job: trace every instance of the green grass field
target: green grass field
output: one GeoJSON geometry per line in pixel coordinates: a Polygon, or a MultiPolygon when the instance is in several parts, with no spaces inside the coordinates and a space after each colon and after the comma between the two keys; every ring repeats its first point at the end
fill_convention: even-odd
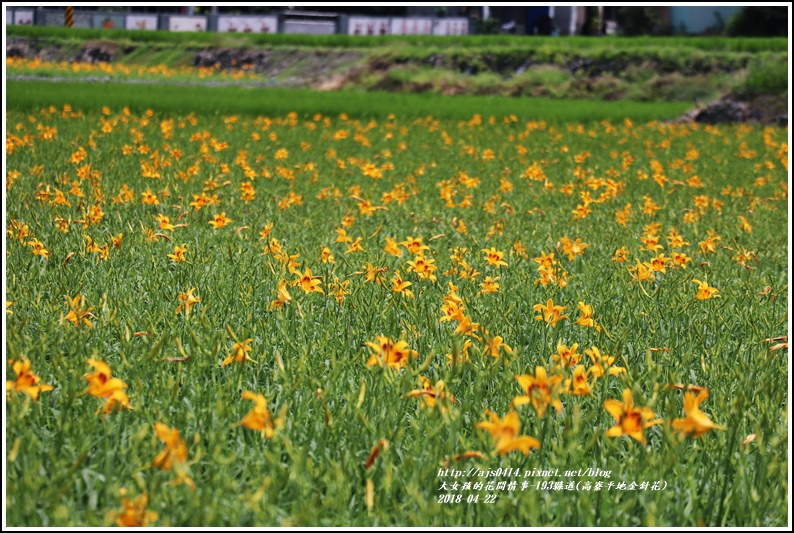
{"type": "Polygon", "coordinates": [[[673,120],[686,112],[690,104],[679,102],[598,102],[582,100],[557,100],[542,98],[515,98],[495,96],[448,96],[428,94],[330,92],[274,88],[217,87],[146,85],[133,84],[90,82],[63,82],[56,84],[38,81],[7,81],[9,109],[33,112],[43,106],[55,105],[60,107],[66,105],[84,109],[91,106],[106,106],[117,109],[125,107],[137,112],[152,110],[168,113],[237,114],[251,116],[263,114],[282,115],[292,112],[310,115],[317,113],[336,115],[342,113],[361,118],[378,118],[394,114],[405,118],[428,117],[469,120],[477,109],[504,116],[513,114],[525,121],[544,121],[556,123],[579,121],[621,120],[628,115],[638,121],[673,120]]]}
{"type": "Polygon", "coordinates": [[[120,88],[111,92],[101,85],[9,82],[6,139],[6,521],[9,526],[90,526],[147,524],[157,526],[785,526],[788,522],[788,377],[787,130],[771,128],[659,123],[679,112],[597,103],[574,109],[545,102],[365,95],[179,88],[120,88]]]}

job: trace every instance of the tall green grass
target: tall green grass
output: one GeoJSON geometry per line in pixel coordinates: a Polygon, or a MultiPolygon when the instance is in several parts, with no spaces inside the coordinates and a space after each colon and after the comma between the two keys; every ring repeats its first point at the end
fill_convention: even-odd
{"type": "Polygon", "coordinates": [[[544,120],[550,122],[620,120],[627,117],[640,122],[672,119],[684,113],[689,105],[685,103],[603,102],[599,101],[477,96],[453,96],[382,93],[322,92],[318,91],[266,88],[171,86],[148,84],[114,84],[75,82],[7,81],[7,109],[32,111],[44,106],[69,104],[78,109],[89,109],[99,105],[114,108],[127,107],[136,111],[151,109],[171,113],[197,112],[219,114],[239,114],[256,115],[295,112],[306,115],[315,113],[332,114],[346,113],[351,116],[430,116],[441,118],[470,119],[476,112],[485,115],[515,115],[523,120],[544,120]]]}

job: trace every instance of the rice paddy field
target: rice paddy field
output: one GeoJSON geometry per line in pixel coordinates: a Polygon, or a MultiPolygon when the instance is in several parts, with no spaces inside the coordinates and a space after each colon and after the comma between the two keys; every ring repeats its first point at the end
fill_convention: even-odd
{"type": "MultiPolygon", "coordinates": [[[[296,101],[300,112],[240,113],[107,104],[99,97],[75,102],[11,105],[6,113],[5,222],[6,523],[10,526],[604,526],[787,526],[789,516],[788,234],[788,130],[747,125],[713,126],[633,118],[541,120],[526,111],[493,113],[494,107],[469,105],[456,116],[414,112],[409,106],[368,115],[316,109],[296,101]]],[[[17,84],[13,102],[26,101],[17,84]]]]}

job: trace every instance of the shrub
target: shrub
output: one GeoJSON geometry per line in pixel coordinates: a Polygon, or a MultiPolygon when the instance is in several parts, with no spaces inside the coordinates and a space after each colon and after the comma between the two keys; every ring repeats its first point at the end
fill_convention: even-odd
{"type": "Polygon", "coordinates": [[[501,26],[498,19],[492,17],[478,23],[477,28],[477,34],[500,34],[501,26]]]}
{"type": "Polygon", "coordinates": [[[788,91],[788,62],[779,58],[773,59],[764,58],[755,61],[750,64],[747,77],[739,93],[746,96],[761,94],[782,94],[788,91]]]}

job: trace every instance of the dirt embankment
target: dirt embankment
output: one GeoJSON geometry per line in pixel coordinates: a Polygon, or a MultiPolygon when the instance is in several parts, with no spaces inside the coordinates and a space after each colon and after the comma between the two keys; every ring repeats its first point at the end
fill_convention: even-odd
{"type": "Polygon", "coordinates": [[[755,123],[785,127],[788,127],[788,98],[774,95],[760,95],[749,98],[740,99],[732,95],[727,95],[707,104],[697,106],[677,120],[684,122],[691,121],[710,124],[729,123],[755,123]]]}
{"type": "MultiPolygon", "coordinates": [[[[732,91],[746,73],[748,59],[720,60],[703,56],[684,61],[643,57],[637,53],[608,58],[572,56],[551,62],[547,58],[527,52],[457,51],[405,55],[398,52],[322,48],[312,49],[282,46],[257,49],[219,48],[185,49],[179,64],[230,71],[241,69],[261,75],[264,85],[309,88],[320,90],[356,89],[398,92],[435,92],[443,94],[494,94],[518,97],[525,96],[618,100],[623,99],[651,101],[672,100],[697,102],[696,106],[679,120],[708,123],[741,122],[788,125],[787,95],[760,95],[740,97],[732,91]]],[[[114,42],[97,41],[68,45],[48,43],[32,39],[13,38],[7,40],[6,57],[39,58],[43,60],[94,63],[108,63],[121,60],[139,51],[135,45],[124,46],[114,42]]]]}

